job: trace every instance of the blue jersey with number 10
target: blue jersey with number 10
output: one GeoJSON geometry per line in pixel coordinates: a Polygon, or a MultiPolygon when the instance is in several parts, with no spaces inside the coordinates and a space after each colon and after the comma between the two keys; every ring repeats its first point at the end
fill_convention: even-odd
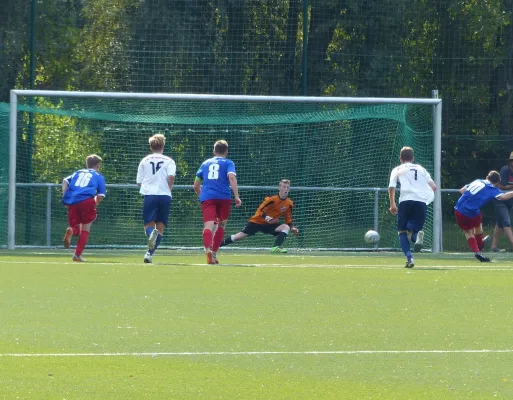
{"type": "Polygon", "coordinates": [[[197,177],[203,180],[203,185],[200,194],[199,200],[202,202],[206,200],[221,199],[231,199],[231,190],[228,175],[231,173],[236,174],[234,162],[228,159],[221,157],[213,157],[203,162],[196,174],[197,177]]]}
{"type": "Polygon", "coordinates": [[[94,169],[83,169],[77,171],[73,174],[65,178],[69,186],[62,199],[63,204],[70,205],[79,203],[87,199],[95,197],[96,195],[105,196],[106,192],[106,189],[104,177],[94,169]]]}
{"type": "Polygon", "coordinates": [[[469,217],[475,217],[480,214],[480,209],[487,203],[501,194],[501,191],[489,182],[490,181],[478,179],[467,185],[466,186],[466,190],[458,200],[454,208],[463,215],[469,217]]]}

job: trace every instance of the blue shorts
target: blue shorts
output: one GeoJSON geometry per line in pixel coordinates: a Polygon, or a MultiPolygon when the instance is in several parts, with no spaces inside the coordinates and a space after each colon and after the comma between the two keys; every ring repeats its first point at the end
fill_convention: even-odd
{"type": "Polygon", "coordinates": [[[398,231],[408,231],[417,232],[423,229],[424,222],[425,224],[427,205],[423,202],[407,200],[399,203],[398,211],[397,220],[398,231]]]}
{"type": "Polygon", "coordinates": [[[166,195],[144,195],[143,212],[142,210],[144,224],[152,222],[160,222],[167,226],[169,217],[171,202],[171,197],[166,195]]]}

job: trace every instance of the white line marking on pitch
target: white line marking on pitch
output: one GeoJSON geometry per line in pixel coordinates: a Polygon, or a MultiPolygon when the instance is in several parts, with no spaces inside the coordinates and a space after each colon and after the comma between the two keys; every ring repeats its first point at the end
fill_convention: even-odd
{"type": "MultiPolygon", "coordinates": [[[[474,265],[417,265],[414,269],[406,270],[401,266],[397,265],[375,264],[369,264],[365,265],[357,264],[321,264],[317,265],[311,264],[241,264],[237,263],[233,264],[220,264],[215,267],[211,267],[205,264],[197,263],[174,263],[158,262],[150,265],[146,264],[138,263],[110,262],[97,262],[91,261],[80,265],[98,266],[102,265],[107,266],[111,266],[128,267],[137,266],[145,268],[162,267],[198,267],[213,268],[217,269],[225,267],[243,267],[266,268],[315,268],[320,269],[324,268],[329,269],[371,269],[394,270],[404,270],[409,273],[416,271],[429,270],[465,269],[469,270],[494,271],[513,271],[513,267],[505,265],[503,266],[484,265],[480,264],[474,265]]],[[[35,264],[58,265],[75,265],[78,264],[74,262],[42,261],[6,261],[0,260],[0,264],[35,264]]]]}
{"type": "Polygon", "coordinates": [[[200,356],[221,355],[225,356],[248,355],[359,355],[388,354],[461,354],[484,353],[513,353],[513,349],[463,349],[461,350],[358,350],[336,351],[244,351],[225,352],[221,351],[217,352],[134,352],[90,353],[37,353],[33,354],[27,353],[12,353],[0,354],[0,357],[123,357],[121,356],[142,357],[171,356],[200,356]]]}

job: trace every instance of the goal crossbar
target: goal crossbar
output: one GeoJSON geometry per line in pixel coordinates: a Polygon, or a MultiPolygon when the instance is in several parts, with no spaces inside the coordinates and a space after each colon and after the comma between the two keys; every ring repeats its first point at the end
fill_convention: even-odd
{"type": "MultiPolygon", "coordinates": [[[[270,103],[304,103],[337,104],[402,104],[429,105],[433,107],[433,139],[434,181],[439,189],[441,185],[441,141],[442,101],[438,96],[437,91],[433,91],[433,98],[393,98],[359,97],[325,97],[303,96],[292,97],[284,96],[227,95],[207,94],[161,93],[89,92],[38,90],[23,90],[13,89],[10,93],[10,114],[9,172],[8,211],[8,249],[15,249],[15,219],[16,187],[16,156],[18,97],[22,96],[29,97],[59,97],[109,99],[136,99],[182,101],[270,103]]],[[[433,210],[433,243],[432,248],[433,252],[440,252],[442,248],[441,199],[441,194],[439,190],[435,193],[435,198],[433,210]]]]}

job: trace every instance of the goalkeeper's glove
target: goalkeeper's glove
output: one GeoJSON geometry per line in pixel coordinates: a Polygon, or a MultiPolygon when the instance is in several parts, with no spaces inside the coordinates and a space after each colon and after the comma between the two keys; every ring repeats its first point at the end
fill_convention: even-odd
{"type": "Polygon", "coordinates": [[[277,222],[277,220],[269,216],[265,216],[265,221],[270,224],[273,224],[277,222]]]}
{"type": "Polygon", "coordinates": [[[296,227],[292,227],[291,229],[292,233],[294,233],[297,237],[299,234],[299,229],[296,227]]]}

